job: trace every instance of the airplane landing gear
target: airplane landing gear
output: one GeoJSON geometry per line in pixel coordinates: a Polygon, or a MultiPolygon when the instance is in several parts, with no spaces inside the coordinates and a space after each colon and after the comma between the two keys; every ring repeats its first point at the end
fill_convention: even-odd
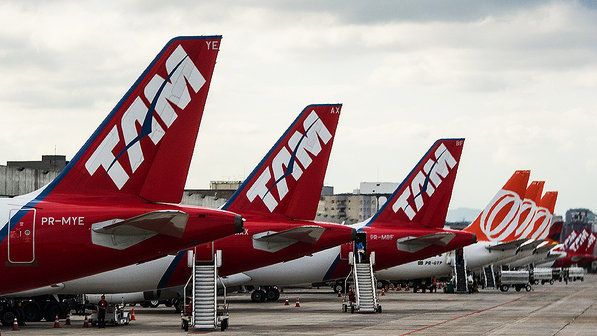
{"type": "Polygon", "coordinates": [[[257,289],[252,292],[251,297],[252,302],[258,303],[265,302],[266,298],[266,292],[261,289],[257,289]]]}
{"type": "Polygon", "coordinates": [[[266,296],[266,300],[272,302],[274,302],[278,300],[280,296],[280,292],[278,288],[275,286],[268,286],[266,287],[265,288],[266,296]]]}

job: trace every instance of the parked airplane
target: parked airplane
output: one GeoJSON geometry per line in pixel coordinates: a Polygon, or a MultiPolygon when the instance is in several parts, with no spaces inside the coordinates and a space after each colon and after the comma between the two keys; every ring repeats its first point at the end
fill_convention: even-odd
{"type": "Polygon", "coordinates": [[[513,257],[500,261],[494,265],[507,265],[511,268],[525,266],[546,258],[557,244],[548,240],[553,224],[553,215],[558,193],[554,191],[547,191],[537,204],[538,207],[535,208],[533,218],[529,225],[532,227],[524,237],[530,239],[522,245],[517,254],[513,257]]]}
{"type": "Polygon", "coordinates": [[[590,267],[591,263],[597,260],[597,258],[594,254],[595,245],[597,241],[597,235],[586,228],[578,233],[576,231],[572,231],[564,242],[562,248],[563,252],[565,252],[565,256],[556,260],[548,266],[559,268],[557,267],[567,268],[576,265],[580,267],[590,267]]]}
{"type": "MultiPolygon", "coordinates": [[[[562,221],[552,223],[545,241],[536,248],[531,256],[514,261],[508,264],[510,268],[517,268],[530,265],[532,264],[533,266],[550,261],[553,261],[566,255],[564,251],[559,251],[562,245],[559,241],[563,225],[562,221]]],[[[557,192],[547,192],[543,197],[547,197],[550,193],[555,194],[554,196],[557,197],[557,192]]]]}
{"type": "MultiPolygon", "coordinates": [[[[464,141],[463,139],[442,139],[435,142],[429,150],[387,201],[371,219],[350,226],[360,231],[357,235],[366,235],[366,253],[375,252],[375,269],[382,269],[471,244],[476,240],[474,234],[455,230],[443,229],[464,141]]],[[[348,259],[349,255],[354,249],[354,243],[347,243],[298,259],[236,274],[225,278],[225,282],[230,285],[287,285],[319,282],[345,278],[350,270],[348,259]]],[[[336,285],[340,286],[344,283],[339,281],[336,285]]]]}
{"type": "MultiPolygon", "coordinates": [[[[518,227],[523,201],[521,195],[524,196],[530,173],[527,169],[515,172],[503,187],[493,198],[486,207],[470,225],[462,231],[475,233],[478,239],[477,243],[464,247],[463,252],[467,267],[471,269],[478,269],[515,255],[517,250],[526,239],[515,239],[513,234],[518,227]]],[[[388,280],[410,280],[451,275],[454,267],[454,251],[397,266],[376,273],[379,279],[388,280]]]]}
{"type": "Polygon", "coordinates": [[[32,193],[14,198],[0,200],[0,221],[3,227],[0,233],[0,295],[49,285],[156,258],[192,246],[242,231],[242,218],[232,212],[169,204],[178,203],[181,199],[221,40],[220,36],[180,37],[171,39],[61,173],[48,185],[32,193]]]}
{"type": "MultiPolygon", "coordinates": [[[[308,105],[299,115],[239,188],[222,208],[242,214],[245,219],[244,232],[196,247],[197,260],[211,261],[215,250],[222,250],[222,265],[218,271],[219,275],[228,275],[296,258],[353,240],[354,230],[350,227],[339,224],[314,221],[341,111],[341,104],[308,105]]],[[[148,291],[144,294],[122,295],[117,297],[159,298],[151,291],[185,285],[191,275],[187,250],[158,259],[67,282],[50,287],[27,292],[19,295],[60,294],[122,293],[148,291]]],[[[279,296],[278,289],[271,287],[267,293],[271,300],[279,296]]]]}

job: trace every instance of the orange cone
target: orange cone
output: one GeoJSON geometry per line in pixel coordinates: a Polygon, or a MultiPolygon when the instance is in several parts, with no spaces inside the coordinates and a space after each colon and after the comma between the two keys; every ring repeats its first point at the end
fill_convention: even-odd
{"type": "Polygon", "coordinates": [[[285,306],[289,306],[289,301],[290,300],[286,299],[284,304],[285,306]]]}
{"type": "Polygon", "coordinates": [[[65,326],[69,326],[71,325],[71,321],[70,314],[68,314],[66,319],[65,322],[65,326]]]}
{"type": "Polygon", "coordinates": [[[61,328],[61,326],[59,320],[58,315],[56,315],[55,320],[53,326],[53,328],[61,328]]]}
{"type": "Polygon", "coordinates": [[[83,326],[83,328],[89,328],[90,326],[89,320],[87,315],[85,315],[83,326]]]}
{"type": "Polygon", "coordinates": [[[385,296],[385,291],[383,288],[381,291],[381,296],[385,296]]]}
{"type": "Polygon", "coordinates": [[[130,319],[130,321],[135,321],[136,319],[135,315],[134,306],[131,310],[130,319]]]}
{"type": "Polygon", "coordinates": [[[341,292],[338,292],[337,297],[342,297],[342,296],[341,292]]]}
{"type": "Polygon", "coordinates": [[[298,297],[297,296],[296,304],[295,302],[295,307],[300,307],[300,301],[298,297]]]}
{"type": "Polygon", "coordinates": [[[13,321],[12,330],[14,331],[18,331],[20,329],[18,323],[16,316],[13,321]]]}

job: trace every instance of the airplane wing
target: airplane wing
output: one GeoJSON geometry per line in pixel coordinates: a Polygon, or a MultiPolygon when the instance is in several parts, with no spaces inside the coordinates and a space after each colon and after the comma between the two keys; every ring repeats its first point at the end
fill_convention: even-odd
{"type": "Polygon", "coordinates": [[[520,240],[516,240],[504,243],[500,243],[496,245],[490,246],[486,248],[491,251],[494,250],[499,251],[503,251],[520,248],[519,247],[527,240],[525,239],[518,239],[520,240]]]}
{"type": "Polygon", "coordinates": [[[159,234],[180,238],[184,232],[188,218],[188,214],[180,211],[172,210],[158,210],[127,219],[114,219],[93,224],[91,228],[92,240],[94,244],[121,250],[129,247],[159,234]]]}
{"type": "Polygon", "coordinates": [[[269,231],[257,234],[253,236],[253,246],[254,248],[270,252],[276,252],[293,244],[301,242],[299,243],[315,244],[319,239],[325,230],[323,227],[312,225],[305,226],[302,226],[279,232],[269,231]]]}
{"type": "Polygon", "coordinates": [[[407,237],[401,238],[397,240],[397,248],[402,251],[414,253],[422,249],[432,245],[446,246],[455,236],[455,233],[443,232],[439,232],[418,237],[407,237]]]}

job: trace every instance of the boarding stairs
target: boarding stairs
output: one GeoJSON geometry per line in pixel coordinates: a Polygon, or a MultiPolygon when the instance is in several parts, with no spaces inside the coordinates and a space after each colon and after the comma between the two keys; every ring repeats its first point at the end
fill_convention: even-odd
{"type": "Polygon", "coordinates": [[[489,266],[484,267],[483,272],[484,270],[485,287],[488,288],[496,288],[495,281],[495,274],[493,269],[493,265],[487,265],[489,266]]]}
{"type": "Polygon", "coordinates": [[[372,252],[367,260],[356,260],[352,251],[348,261],[353,265],[350,273],[346,279],[346,283],[352,276],[352,281],[354,288],[355,302],[351,304],[351,312],[368,313],[372,313],[381,312],[381,307],[378,300],[377,293],[377,281],[373,272],[373,267],[375,263],[375,252],[372,252]]]}
{"type": "Polygon", "coordinates": [[[198,261],[193,254],[192,269],[192,274],[187,285],[184,292],[187,293],[187,287],[191,285],[190,310],[190,316],[187,317],[186,326],[183,316],[183,329],[188,330],[189,325],[196,330],[213,330],[218,329],[225,330],[228,326],[228,306],[226,302],[226,292],[225,287],[218,276],[218,267],[221,266],[221,251],[217,250],[211,262],[198,261]],[[218,281],[224,290],[223,303],[218,304],[218,281]]]}
{"type": "Polygon", "coordinates": [[[460,249],[455,251],[454,256],[454,260],[453,264],[454,269],[455,289],[456,293],[468,293],[468,283],[466,267],[466,260],[465,260],[463,251],[464,250],[460,249]]]}

